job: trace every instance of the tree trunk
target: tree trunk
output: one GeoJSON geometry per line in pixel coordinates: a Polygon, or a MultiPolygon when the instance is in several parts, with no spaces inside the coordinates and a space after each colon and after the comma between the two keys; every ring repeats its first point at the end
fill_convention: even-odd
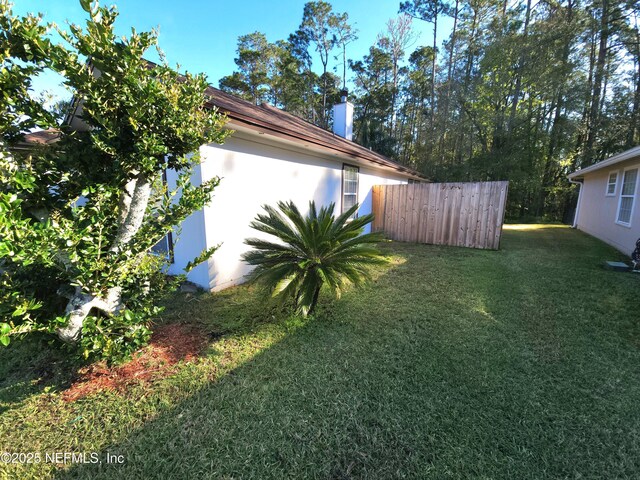
{"type": "Polygon", "coordinates": [[[549,190],[552,185],[553,168],[554,160],[560,141],[561,135],[561,127],[562,113],[565,103],[565,92],[567,88],[566,82],[569,77],[569,60],[571,48],[572,37],[570,33],[570,27],[573,21],[573,2],[569,1],[567,5],[566,19],[567,29],[567,33],[563,47],[561,61],[560,82],[555,103],[555,110],[553,120],[551,127],[549,145],[545,161],[544,170],[544,174],[542,182],[542,195],[541,204],[545,206],[549,190]]]}
{"type": "Polygon", "coordinates": [[[433,130],[435,123],[435,88],[436,76],[437,54],[437,21],[438,23],[437,13],[434,14],[433,21],[433,52],[432,67],[431,90],[431,123],[430,128],[433,130]]]}
{"type": "Polygon", "coordinates": [[[343,43],[343,89],[346,89],[346,69],[347,65],[346,56],[346,45],[347,44],[343,43]]]}
{"type": "MultiPolygon", "coordinates": [[[[448,62],[447,79],[446,92],[444,100],[444,115],[442,115],[442,133],[440,136],[440,148],[441,160],[444,164],[444,152],[449,122],[450,99],[451,95],[451,87],[454,51],[455,49],[458,18],[459,12],[459,0],[456,0],[454,10],[454,21],[451,36],[450,48],[448,62]]],[[[455,157],[455,146],[454,149],[452,157],[455,157]]]]}
{"type": "Polygon", "coordinates": [[[321,126],[323,128],[327,128],[326,115],[327,86],[327,74],[326,76],[327,71],[328,59],[329,52],[326,50],[324,58],[321,54],[321,61],[323,65],[323,76],[322,87],[323,91],[322,96],[321,126]]]}
{"type": "Polygon", "coordinates": [[[465,74],[463,83],[462,96],[459,100],[461,107],[459,125],[461,128],[456,132],[460,139],[460,148],[459,157],[462,159],[465,153],[465,139],[468,138],[468,145],[469,151],[467,157],[467,161],[473,156],[473,135],[467,135],[469,128],[469,121],[473,122],[464,106],[469,94],[469,90],[471,82],[471,76],[475,57],[474,52],[478,21],[478,10],[474,8],[473,13],[471,28],[467,50],[467,56],[465,68],[465,74]]]}
{"type": "Polygon", "coordinates": [[[527,0],[525,19],[523,34],[523,39],[520,56],[516,73],[516,82],[513,97],[510,115],[507,128],[508,134],[512,133],[515,124],[515,120],[522,86],[522,70],[527,62],[528,35],[531,12],[531,0],[527,0]]]}
{"type": "MultiPolygon", "coordinates": [[[[57,329],[57,335],[63,341],[69,343],[76,343],[80,338],[84,321],[94,308],[108,316],[115,315],[124,308],[119,287],[111,287],[103,297],[97,294],[84,293],[79,286],[70,298],[65,311],[69,318],[68,323],[63,327],[57,329]]],[[[130,242],[141,227],[148,204],[151,192],[151,182],[142,174],[127,183],[124,190],[121,194],[118,219],[118,230],[115,241],[111,248],[112,253],[118,253],[126,244],[130,242]]]]}
{"type": "Polygon", "coordinates": [[[640,51],[640,36],[638,36],[639,53],[636,62],[637,69],[635,82],[636,80],[634,99],[631,120],[627,137],[627,146],[630,148],[637,144],[639,141],[637,133],[640,128],[640,51]]]}
{"type": "Polygon", "coordinates": [[[121,194],[118,231],[114,243],[111,249],[114,253],[120,251],[123,246],[129,243],[134,236],[141,227],[148,204],[151,192],[151,183],[145,176],[141,175],[127,182],[125,191],[121,194]]]}
{"type": "Polygon", "coordinates": [[[576,150],[581,152],[581,164],[584,157],[584,144],[586,140],[586,135],[588,130],[589,120],[589,115],[591,100],[591,94],[593,90],[593,79],[595,67],[596,55],[596,32],[595,19],[591,18],[592,22],[590,35],[589,64],[589,68],[587,82],[587,87],[588,94],[584,99],[583,109],[580,122],[581,130],[576,140],[576,150]]]}
{"type": "Polygon", "coordinates": [[[309,309],[308,314],[309,315],[313,314],[317,305],[318,300],[321,287],[317,287],[314,292],[312,303],[309,309]]]}
{"type": "Polygon", "coordinates": [[[66,308],[65,313],[70,317],[67,325],[58,329],[57,334],[60,339],[67,343],[76,343],[80,338],[84,321],[94,308],[109,316],[115,315],[125,307],[121,301],[121,289],[118,287],[114,287],[109,290],[105,298],[102,298],[88,294],[82,293],[81,288],[77,287],[75,293],[71,296],[66,308]]]}
{"type": "Polygon", "coordinates": [[[391,102],[391,114],[390,129],[389,133],[392,138],[396,134],[397,124],[396,106],[397,98],[398,72],[398,60],[395,54],[393,58],[392,73],[392,84],[393,86],[391,102]]]}
{"type": "Polygon", "coordinates": [[[602,0],[602,10],[600,22],[600,36],[597,61],[596,62],[593,89],[590,108],[586,142],[583,161],[583,166],[587,166],[593,163],[595,140],[600,117],[600,100],[603,81],[605,74],[608,49],[609,29],[609,9],[608,0],[602,0]]]}
{"type": "Polygon", "coordinates": [[[635,91],[630,126],[627,138],[627,144],[629,148],[640,143],[640,139],[638,133],[640,130],[640,29],[638,29],[636,24],[635,35],[635,64],[636,68],[635,83],[635,91]]]}

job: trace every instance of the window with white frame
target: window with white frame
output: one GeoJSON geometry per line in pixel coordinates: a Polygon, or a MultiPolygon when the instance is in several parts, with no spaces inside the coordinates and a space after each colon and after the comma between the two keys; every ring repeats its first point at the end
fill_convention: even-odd
{"type": "Polygon", "coordinates": [[[627,170],[624,173],[621,189],[618,211],[617,220],[618,223],[629,226],[631,222],[632,215],[635,198],[638,173],[638,168],[627,170]]]}
{"type": "MultiPolygon", "coordinates": [[[[354,205],[358,203],[358,186],[359,168],[353,166],[344,164],[343,167],[342,178],[343,176],[342,195],[342,211],[343,213],[354,205]]],[[[351,217],[356,219],[356,213],[351,217]]]]}
{"type": "Polygon", "coordinates": [[[609,174],[606,193],[607,196],[614,196],[616,192],[617,180],[618,175],[617,172],[612,172],[609,174]]]}

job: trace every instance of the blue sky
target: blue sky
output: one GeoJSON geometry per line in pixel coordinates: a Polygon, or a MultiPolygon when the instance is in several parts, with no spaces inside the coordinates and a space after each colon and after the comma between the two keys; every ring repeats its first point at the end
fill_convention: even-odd
{"type": "MultiPolygon", "coordinates": [[[[182,70],[207,73],[211,84],[217,86],[219,78],[232,72],[235,68],[234,59],[238,36],[255,31],[260,31],[266,34],[270,42],[285,38],[297,28],[301,20],[305,0],[271,1],[252,0],[230,1],[208,0],[119,0],[100,3],[108,5],[115,4],[120,14],[117,24],[117,34],[127,34],[133,26],[139,31],[159,27],[159,43],[171,65],[180,64],[182,70]]],[[[358,30],[359,40],[348,46],[347,55],[353,59],[361,59],[375,41],[377,34],[384,30],[386,21],[397,16],[399,1],[371,0],[335,0],[330,2],[336,12],[348,12],[351,22],[358,30]]],[[[42,12],[47,20],[62,25],[67,21],[83,24],[86,17],[77,0],[14,0],[14,13],[42,12]]],[[[59,85],[60,79],[50,74],[34,81],[34,89],[36,93],[46,90],[57,96],[65,96],[64,90],[59,85]]],[[[413,26],[419,37],[411,50],[420,45],[431,44],[432,25],[415,19],[413,26]]],[[[313,68],[317,71],[322,67],[317,61],[313,68]]],[[[447,29],[439,26],[439,31],[444,33],[447,29]]]]}

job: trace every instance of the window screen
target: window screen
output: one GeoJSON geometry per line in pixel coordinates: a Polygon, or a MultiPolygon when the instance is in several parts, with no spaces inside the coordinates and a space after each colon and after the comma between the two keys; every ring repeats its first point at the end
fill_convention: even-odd
{"type": "Polygon", "coordinates": [[[174,260],[173,257],[173,243],[172,234],[168,233],[167,235],[163,237],[160,241],[151,248],[151,251],[156,254],[161,255],[168,259],[172,264],[174,260]]]}
{"type": "Polygon", "coordinates": [[[631,222],[631,218],[635,197],[636,186],[638,173],[637,169],[625,171],[622,184],[617,222],[629,225],[631,222]]]}
{"type": "Polygon", "coordinates": [[[609,175],[607,186],[607,196],[611,196],[615,195],[616,186],[617,182],[617,173],[614,172],[609,175]]]}
{"type": "MultiPolygon", "coordinates": [[[[342,189],[343,193],[342,206],[342,212],[346,211],[354,205],[358,203],[358,181],[359,169],[356,167],[348,165],[343,165],[343,185],[342,189]]],[[[355,212],[352,218],[356,217],[355,212]]]]}

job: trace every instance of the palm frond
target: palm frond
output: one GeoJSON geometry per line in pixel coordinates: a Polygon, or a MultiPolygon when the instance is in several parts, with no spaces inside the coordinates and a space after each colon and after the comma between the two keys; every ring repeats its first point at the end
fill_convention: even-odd
{"type": "Polygon", "coordinates": [[[335,203],[316,208],[315,202],[311,201],[307,215],[303,216],[294,202],[277,202],[277,208],[265,205],[263,213],[258,215],[250,226],[260,232],[278,238],[278,243],[260,238],[247,238],[244,243],[253,248],[242,255],[243,260],[255,267],[248,279],[260,282],[271,295],[283,302],[292,298],[296,309],[305,316],[314,311],[321,287],[326,286],[334,296],[339,297],[348,285],[360,286],[371,278],[370,268],[387,262],[374,245],[382,239],[381,235],[373,233],[363,234],[364,228],[374,219],[371,214],[352,219],[353,214],[358,210],[357,204],[337,217],[334,216],[335,203]]]}

